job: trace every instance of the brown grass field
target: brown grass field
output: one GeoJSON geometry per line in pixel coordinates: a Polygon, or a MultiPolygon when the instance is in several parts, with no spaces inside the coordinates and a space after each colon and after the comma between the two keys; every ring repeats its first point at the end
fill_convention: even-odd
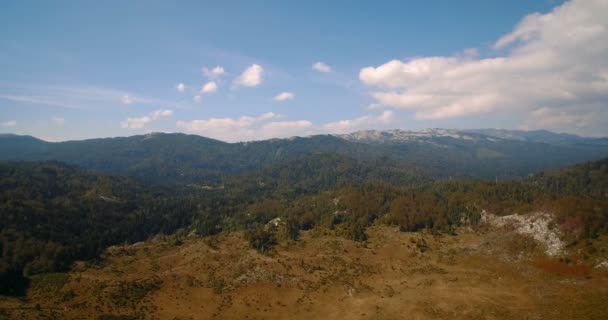
{"type": "Polygon", "coordinates": [[[489,230],[482,232],[463,231],[457,236],[435,236],[424,233],[403,233],[392,227],[379,226],[368,229],[369,240],[361,244],[331,234],[303,233],[300,240],[289,245],[278,246],[270,255],[263,255],[250,248],[240,232],[207,238],[191,237],[180,245],[171,244],[160,237],[136,246],[114,247],[108,250],[103,261],[96,265],[78,264],[68,274],[53,274],[34,277],[26,298],[0,298],[0,319],[608,319],[608,273],[582,264],[561,262],[544,256],[541,249],[534,241],[506,231],[489,230]],[[424,239],[429,249],[421,250],[419,239],[424,239]]]}

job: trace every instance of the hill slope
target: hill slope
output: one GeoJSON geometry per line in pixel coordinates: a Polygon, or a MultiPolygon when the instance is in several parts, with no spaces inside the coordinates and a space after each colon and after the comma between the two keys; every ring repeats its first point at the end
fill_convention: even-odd
{"type": "Polygon", "coordinates": [[[163,182],[202,183],[217,183],[232,175],[282,166],[287,162],[306,156],[331,153],[351,159],[363,167],[376,166],[379,160],[401,170],[406,169],[428,178],[469,177],[491,178],[500,177],[512,178],[525,176],[532,172],[597,159],[608,156],[608,144],[601,139],[569,142],[556,142],[552,139],[538,140],[507,139],[475,132],[435,129],[417,132],[397,130],[379,132],[371,131],[338,136],[324,135],[286,139],[276,139],[244,143],[227,143],[194,135],[157,133],[138,136],[49,143],[31,137],[8,135],[0,136],[0,160],[54,160],[113,174],[126,175],[149,181],[163,182]]]}

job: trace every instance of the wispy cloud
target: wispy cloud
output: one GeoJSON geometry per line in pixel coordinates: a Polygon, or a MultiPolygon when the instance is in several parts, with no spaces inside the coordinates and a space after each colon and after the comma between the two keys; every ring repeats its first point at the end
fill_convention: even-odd
{"type": "Polygon", "coordinates": [[[29,104],[72,109],[106,109],[113,106],[126,105],[168,106],[176,108],[188,108],[192,107],[192,103],[187,101],[174,101],[139,95],[125,90],[121,90],[102,87],[77,85],[72,86],[62,85],[44,85],[34,84],[32,85],[0,85],[0,99],[29,104]]]}
{"type": "Polygon", "coordinates": [[[162,117],[169,117],[173,115],[173,110],[167,109],[156,110],[145,116],[141,117],[128,118],[124,121],[121,122],[121,128],[132,129],[141,129],[151,122],[156,120],[162,117]]]}
{"type": "Polygon", "coordinates": [[[67,101],[63,100],[58,100],[52,97],[29,96],[23,95],[0,94],[0,99],[21,103],[24,103],[40,105],[55,107],[73,109],[84,109],[76,105],[74,105],[67,101]]]}
{"type": "Polygon", "coordinates": [[[52,123],[58,126],[63,126],[65,122],[65,119],[63,117],[59,117],[55,116],[51,118],[52,123]]]}
{"type": "Polygon", "coordinates": [[[130,105],[134,103],[134,99],[132,98],[128,95],[123,95],[121,98],[121,103],[125,105],[130,105]]]}
{"type": "Polygon", "coordinates": [[[328,65],[326,63],[322,62],[319,61],[312,64],[312,68],[318,72],[327,73],[332,71],[332,68],[328,65]]]}
{"type": "Polygon", "coordinates": [[[17,121],[15,120],[11,120],[3,122],[0,124],[4,127],[15,127],[17,125],[17,121]]]}

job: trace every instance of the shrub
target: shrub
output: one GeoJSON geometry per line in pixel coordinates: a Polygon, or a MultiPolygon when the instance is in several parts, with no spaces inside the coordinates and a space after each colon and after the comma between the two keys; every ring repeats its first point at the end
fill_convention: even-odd
{"type": "Polygon", "coordinates": [[[250,247],[251,247],[262,253],[266,253],[273,249],[273,247],[277,244],[277,240],[275,235],[272,231],[267,230],[263,227],[259,227],[257,228],[246,232],[245,236],[249,243],[250,247]]]}
{"type": "Polygon", "coordinates": [[[426,252],[429,248],[428,244],[427,243],[423,238],[418,238],[420,239],[416,240],[416,246],[422,253],[426,252]]]}
{"type": "Polygon", "coordinates": [[[294,241],[298,240],[300,231],[300,226],[297,220],[296,220],[292,218],[287,218],[285,224],[279,227],[278,230],[280,240],[283,241],[289,242],[290,241],[294,241]]]}
{"type": "Polygon", "coordinates": [[[193,225],[197,234],[200,236],[206,236],[213,235],[217,234],[222,231],[220,218],[216,215],[204,212],[199,212],[194,221],[193,225]]]}
{"type": "Polygon", "coordinates": [[[367,240],[368,238],[366,231],[366,226],[363,221],[360,219],[353,222],[348,223],[345,228],[345,237],[352,240],[361,242],[367,240]]]}
{"type": "Polygon", "coordinates": [[[309,230],[313,228],[315,226],[316,222],[316,218],[313,212],[309,211],[306,212],[300,216],[300,220],[299,225],[300,225],[302,230],[309,230]]]}

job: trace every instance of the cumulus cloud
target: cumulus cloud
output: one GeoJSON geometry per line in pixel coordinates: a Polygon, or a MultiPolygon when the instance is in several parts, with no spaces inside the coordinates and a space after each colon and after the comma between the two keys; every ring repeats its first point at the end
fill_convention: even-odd
{"type": "Polygon", "coordinates": [[[394,112],[390,110],[388,110],[376,115],[367,115],[356,118],[355,119],[343,120],[328,123],[323,126],[324,131],[329,133],[338,134],[348,133],[356,131],[365,130],[375,127],[383,127],[392,124],[395,120],[395,116],[394,112]]]}
{"type": "Polygon", "coordinates": [[[248,136],[250,136],[255,139],[255,133],[254,126],[267,120],[280,117],[280,116],[272,112],[268,112],[257,117],[245,116],[237,118],[212,118],[199,120],[185,121],[177,121],[176,126],[181,129],[214,138],[230,141],[236,141],[248,136]]]}
{"type": "Polygon", "coordinates": [[[331,67],[325,63],[320,61],[312,64],[312,68],[317,71],[324,73],[327,73],[332,71],[331,67]]]}
{"type": "Polygon", "coordinates": [[[173,110],[167,109],[163,110],[157,110],[151,113],[150,115],[153,121],[161,117],[168,117],[173,115],[173,110]]]}
{"type": "Polygon", "coordinates": [[[145,117],[133,118],[128,118],[125,121],[121,122],[121,128],[136,129],[140,129],[144,127],[144,126],[152,120],[149,116],[143,116],[145,117]]]}
{"type": "Polygon", "coordinates": [[[563,131],[558,128],[568,128],[573,132],[578,132],[587,133],[593,135],[605,135],[606,133],[601,130],[606,124],[606,115],[600,111],[596,111],[581,113],[572,113],[562,110],[545,107],[541,107],[531,112],[526,120],[520,125],[520,129],[529,130],[548,128],[555,128],[556,131],[563,131]],[[599,128],[594,132],[593,128],[599,128]]]}
{"type": "Polygon", "coordinates": [[[181,93],[183,93],[185,91],[185,87],[184,83],[179,83],[176,87],[177,91],[181,93]]]}
{"type": "Polygon", "coordinates": [[[15,120],[8,120],[10,121],[3,122],[0,124],[4,127],[15,127],[17,125],[17,121],[15,120]]]}
{"type": "Polygon", "coordinates": [[[314,133],[315,129],[311,121],[305,120],[298,120],[296,121],[276,121],[267,123],[262,126],[260,136],[265,138],[286,137],[308,135],[314,133]]]}
{"type": "Polygon", "coordinates": [[[251,87],[256,87],[262,83],[262,78],[264,70],[260,65],[254,64],[246,69],[240,76],[235,79],[233,83],[236,87],[240,86],[251,87]]]}
{"type": "Polygon", "coordinates": [[[480,58],[475,50],[467,49],[464,53],[451,56],[423,57],[404,61],[393,60],[379,66],[362,68],[359,75],[360,80],[372,89],[371,96],[384,106],[413,111],[417,119],[440,119],[470,116],[492,112],[525,115],[538,120],[527,124],[542,124],[544,128],[590,134],[608,134],[608,129],[603,128],[608,121],[608,58],[608,0],[574,0],[557,7],[547,14],[536,13],[527,16],[509,33],[501,37],[494,43],[492,57],[480,58]]]}
{"type": "Polygon", "coordinates": [[[295,135],[306,135],[314,132],[314,127],[312,123],[306,120],[286,121],[280,121],[281,115],[271,112],[267,112],[256,117],[246,116],[235,118],[215,118],[187,121],[177,121],[176,125],[179,129],[209,137],[226,141],[245,141],[256,140],[280,137],[287,137],[295,135]]]}
{"type": "Polygon", "coordinates": [[[202,102],[202,98],[201,95],[195,95],[193,98],[193,102],[196,104],[200,104],[202,102]]]}
{"type": "Polygon", "coordinates": [[[281,101],[292,100],[295,98],[295,94],[290,92],[281,92],[280,94],[276,95],[273,99],[276,101],[281,101]]]}
{"type": "Polygon", "coordinates": [[[284,116],[271,112],[265,113],[256,117],[246,116],[231,118],[214,118],[186,121],[176,121],[176,127],[181,130],[229,142],[258,140],[274,138],[284,138],[294,136],[305,136],[322,133],[339,134],[363,130],[387,128],[396,122],[394,111],[386,110],[381,113],[366,115],[353,119],[332,122],[321,125],[317,125],[307,120],[280,120],[284,116]]]}
{"type": "Polygon", "coordinates": [[[225,72],[224,68],[220,66],[213,67],[215,68],[210,69],[206,67],[203,67],[202,71],[204,76],[210,79],[214,79],[218,78],[224,74],[225,72]]]}
{"type": "Polygon", "coordinates": [[[167,109],[157,110],[152,112],[145,116],[137,118],[128,118],[124,121],[121,122],[121,127],[128,129],[141,129],[145,127],[149,123],[160,118],[165,117],[169,117],[173,115],[173,110],[167,109]]]}
{"type": "Polygon", "coordinates": [[[51,120],[54,124],[59,126],[63,126],[65,122],[65,119],[62,117],[55,117],[57,116],[53,117],[52,116],[51,120]]]}
{"type": "Polygon", "coordinates": [[[203,85],[201,89],[201,93],[206,94],[213,93],[217,91],[218,87],[215,81],[210,81],[203,85]]]}

